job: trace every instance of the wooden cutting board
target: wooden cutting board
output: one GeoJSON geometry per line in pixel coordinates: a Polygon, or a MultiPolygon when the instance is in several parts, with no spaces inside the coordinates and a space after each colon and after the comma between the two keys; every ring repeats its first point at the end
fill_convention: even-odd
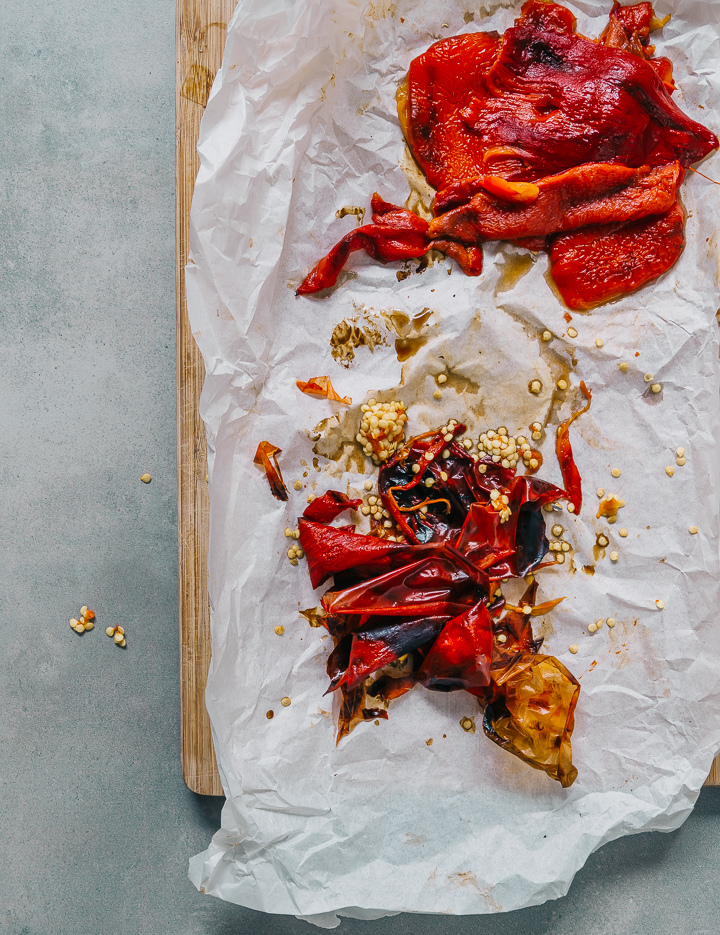
{"type": "MultiPolygon", "coordinates": [[[[211,651],[207,571],[209,512],[205,431],[197,409],[204,376],[203,361],[192,336],[187,315],[184,274],[189,245],[189,217],[193,188],[199,165],[196,148],[200,122],[216,71],[221,63],[228,24],[237,0],[177,0],[176,21],[176,307],[177,329],[177,423],[180,659],[181,697],[181,758],[184,781],[192,791],[205,795],[222,795],[204,696],[211,651]]],[[[714,761],[706,785],[720,785],[720,757],[714,761]]]]}

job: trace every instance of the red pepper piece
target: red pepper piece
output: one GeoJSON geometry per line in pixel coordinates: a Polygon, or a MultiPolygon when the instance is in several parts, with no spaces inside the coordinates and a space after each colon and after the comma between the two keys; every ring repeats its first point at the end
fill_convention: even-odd
{"type": "Polygon", "coordinates": [[[592,227],[559,237],[551,249],[552,276],[566,304],[573,309],[589,309],[600,303],[630,292],[655,279],[672,267],[682,252],[685,242],[683,209],[677,201],[669,211],[620,227],[592,227]]]}
{"type": "Polygon", "coordinates": [[[339,639],[335,647],[329,656],[326,665],[326,670],[330,680],[330,684],[325,694],[332,692],[340,684],[344,677],[349,663],[352,644],[352,634],[346,634],[339,639]]]}
{"type": "Polygon", "coordinates": [[[321,602],[328,613],[359,614],[379,614],[401,616],[424,614],[438,615],[459,613],[487,594],[487,580],[484,574],[465,562],[460,555],[444,550],[446,554],[422,559],[409,566],[388,572],[371,580],[337,592],[326,592],[321,602]]]}
{"type": "Polygon", "coordinates": [[[587,404],[581,409],[574,413],[557,428],[556,453],[561,470],[566,494],[574,509],[575,514],[579,515],[582,503],[582,496],[581,477],[574,460],[569,435],[569,427],[579,416],[589,410],[592,396],[591,391],[587,389],[585,382],[581,381],[580,388],[587,400],[587,404]]]}
{"type": "Polygon", "coordinates": [[[263,467],[270,486],[271,492],[276,499],[283,501],[287,501],[289,497],[277,460],[277,455],[281,453],[281,449],[267,441],[261,441],[258,446],[253,463],[259,466],[263,467]]]}
{"type": "Polygon", "coordinates": [[[491,618],[483,602],[479,603],[447,623],[429,651],[416,677],[418,682],[428,689],[438,691],[449,691],[484,688],[490,681],[490,665],[493,643],[491,618]]]}
{"type": "MultiPolygon", "coordinates": [[[[425,616],[418,618],[403,620],[384,618],[388,625],[369,630],[363,629],[352,634],[352,646],[342,683],[352,688],[377,670],[436,638],[448,620],[449,616],[425,616]]],[[[335,682],[328,691],[337,687],[335,682]]]]}
{"type": "Polygon", "coordinates": [[[372,257],[383,262],[421,257],[428,251],[427,222],[413,212],[384,202],[375,192],[372,199],[373,224],[362,226],[350,232],[316,265],[297,290],[296,295],[312,294],[335,285],[339,274],[351,253],[363,249],[372,257]]]}
{"type": "Polygon", "coordinates": [[[483,153],[486,148],[483,138],[467,129],[461,113],[466,104],[477,96],[487,97],[486,76],[497,55],[501,39],[496,33],[474,33],[439,41],[411,62],[408,77],[408,90],[405,110],[400,115],[410,147],[432,186],[440,189],[450,182],[484,174],[483,153]]]}
{"type": "Polygon", "coordinates": [[[528,653],[493,677],[496,698],[486,707],[483,726],[486,736],[511,753],[560,782],[563,788],[570,787],[577,777],[577,770],[572,764],[571,736],[574,728],[574,713],[581,686],[563,664],[551,656],[528,653]]]}
{"type": "Polygon", "coordinates": [[[465,243],[476,244],[482,241],[541,237],[552,233],[573,230],[592,224],[625,223],[669,210],[675,201],[677,190],[684,176],[680,163],[674,162],[657,168],[643,167],[637,169],[606,163],[587,164],[538,180],[539,195],[533,203],[510,207],[485,194],[476,194],[467,205],[453,209],[432,221],[429,228],[429,237],[446,237],[465,243]]]}
{"type": "Polygon", "coordinates": [[[362,499],[350,499],[340,491],[330,490],[323,495],[312,501],[304,511],[303,516],[306,520],[322,523],[329,523],[346,510],[351,509],[355,510],[363,503],[362,499]]]}
{"type": "Polygon", "coordinates": [[[334,574],[358,567],[367,577],[416,562],[420,556],[432,555],[439,550],[437,546],[411,546],[360,534],[347,532],[340,529],[300,518],[299,523],[300,536],[299,542],[306,555],[312,587],[317,588],[334,574]]]}

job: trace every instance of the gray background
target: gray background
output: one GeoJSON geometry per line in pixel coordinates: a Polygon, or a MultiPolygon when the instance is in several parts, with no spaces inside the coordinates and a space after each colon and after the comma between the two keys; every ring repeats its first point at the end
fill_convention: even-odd
{"type": "MultiPolygon", "coordinates": [[[[317,930],[292,918],[263,916],[198,894],[186,878],[187,858],[204,848],[219,824],[220,800],[199,798],[185,788],[180,773],[176,537],[174,263],[174,4],[169,0],[44,0],[3,0],[0,18],[0,416],[2,420],[0,474],[0,934],[5,935],[229,935],[240,932],[281,935],[317,930]],[[84,602],[97,609],[99,626],[79,638],[67,624],[84,602]],[[102,631],[115,622],[127,627],[128,650],[116,649],[102,631]],[[149,487],[138,482],[145,470],[154,476],[149,487]]],[[[707,789],[686,824],[677,833],[640,835],[610,844],[590,859],[565,899],[500,917],[401,916],[372,923],[343,921],[338,933],[528,935],[713,935],[720,930],[720,789],[707,789]]]]}

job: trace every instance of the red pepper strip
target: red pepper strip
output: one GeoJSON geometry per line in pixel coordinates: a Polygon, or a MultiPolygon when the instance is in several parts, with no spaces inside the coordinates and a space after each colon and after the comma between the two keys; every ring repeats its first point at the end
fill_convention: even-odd
{"type": "Polygon", "coordinates": [[[343,403],[348,406],[352,404],[352,398],[347,396],[341,397],[335,390],[329,376],[318,376],[307,381],[295,380],[299,390],[305,394],[343,403]]]}
{"type": "Polygon", "coordinates": [[[410,229],[405,230],[386,224],[360,226],[347,234],[311,271],[297,290],[296,295],[312,294],[335,285],[339,274],[351,253],[363,249],[372,257],[383,262],[421,257],[428,251],[428,243],[425,233],[410,229]]]}
{"type": "Polygon", "coordinates": [[[325,694],[332,692],[340,684],[344,677],[350,659],[350,655],[352,644],[352,634],[345,634],[337,643],[327,660],[326,669],[327,673],[330,678],[330,684],[325,694]]]}
{"type": "Polygon", "coordinates": [[[446,624],[427,655],[416,677],[417,681],[428,689],[438,691],[451,691],[465,689],[477,689],[487,686],[490,681],[490,664],[493,644],[492,621],[483,601],[479,603],[446,624]]]}
{"type": "MultiPolygon", "coordinates": [[[[377,670],[436,638],[450,618],[446,616],[424,616],[419,618],[398,621],[377,629],[360,631],[352,634],[352,646],[347,667],[341,682],[351,689],[377,670]]],[[[327,691],[333,690],[338,683],[334,683],[327,691]]]]}
{"type": "Polygon", "coordinates": [[[486,707],[483,727],[486,736],[510,752],[559,781],[564,788],[570,787],[577,776],[577,770],[572,764],[571,734],[574,728],[574,712],[581,686],[564,665],[552,656],[528,653],[498,675],[492,675],[497,697],[486,707]]]}
{"type": "Polygon", "coordinates": [[[569,426],[581,415],[590,409],[592,395],[582,380],[579,387],[587,399],[587,404],[581,409],[573,414],[557,428],[556,453],[561,470],[566,494],[574,508],[575,515],[579,515],[582,503],[582,491],[580,474],[574,461],[569,435],[569,426]]]}
{"type": "Polygon", "coordinates": [[[306,555],[312,587],[317,588],[334,574],[350,569],[361,568],[370,576],[416,562],[419,558],[437,553],[443,547],[438,545],[414,546],[383,540],[367,535],[345,532],[337,528],[299,518],[299,542],[306,555]]]}
{"type": "Polygon", "coordinates": [[[259,466],[263,467],[270,486],[271,491],[274,497],[279,500],[284,501],[288,500],[288,492],[283,480],[276,456],[281,453],[281,449],[267,441],[261,441],[258,446],[253,463],[259,466]]]}
{"type": "Polygon", "coordinates": [[[350,499],[340,491],[330,490],[311,502],[302,514],[305,519],[321,523],[329,523],[346,510],[351,509],[355,510],[363,503],[362,499],[350,499]]]}
{"type": "Polygon", "coordinates": [[[445,549],[443,554],[421,559],[413,564],[393,571],[341,591],[325,593],[321,601],[328,613],[362,614],[368,613],[398,616],[416,615],[420,613],[437,615],[459,613],[487,594],[486,579],[483,573],[462,561],[462,557],[445,549]]]}
{"type": "Polygon", "coordinates": [[[488,175],[483,178],[483,188],[489,193],[504,202],[520,204],[529,204],[537,200],[540,190],[536,184],[524,182],[510,182],[501,177],[488,175]]]}

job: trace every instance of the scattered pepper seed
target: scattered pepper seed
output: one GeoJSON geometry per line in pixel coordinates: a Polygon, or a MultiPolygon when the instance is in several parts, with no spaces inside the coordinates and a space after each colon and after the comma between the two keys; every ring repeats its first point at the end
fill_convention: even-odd
{"type": "Polygon", "coordinates": [[[596,621],[595,626],[596,630],[601,628],[604,624],[604,619],[600,619],[596,621]]]}
{"type": "Polygon", "coordinates": [[[428,747],[432,746],[433,742],[433,741],[432,737],[425,742],[428,747]]]}
{"type": "Polygon", "coordinates": [[[676,463],[680,466],[684,466],[687,460],[683,457],[677,457],[676,459],[676,463]]]}
{"type": "Polygon", "coordinates": [[[606,624],[607,623],[608,628],[612,628],[614,627],[616,622],[614,618],[607,618],[606,624]]]}
{"type": "Polygon", "coordinates": [[[657,600],[655,601],[657,608],[660,610],[664,609],[665,605],[663,600],[657,600]]]}
{"type": "Polygon", "coordinates": [[[559,524],[554,524],[551,531],[556,538],[558,538],[563,535],[564,530],[563,526],[559,524]]]}
{"type": "Polygon", "coordinates": [[[573,644],[569,645],[568,649],[570,653],[575,654],[577,653],[579,648],[577,644],[573,644]]]}
{"type": "Polygon", "coordinates": [[[437,376],[437,384],[442,385],[446,383],[448,378],[446,374],[442,373],[437,376]]]}
{"type": "Polygon", "coordinates": [[[108,637],[112,637],[114,634],[114,628],[112,627],[107,627],[105,631],[108,637]]]}
{"type": "Polygon", "coordinates": [[[557,564],[563,564],[565,561],[565,557],[564,553],[560,552],[555,556],[555,560],[557,564]]]}
{"type": "Polygon", "coordinates": [[[542,383],[538,380],[532,380],[529,385],[529,390],[532,394],[537,395],[541,393],[542,387],[542,383]]]}
{"type": "Polygon", "coordinates": [[[293,538],[293,532],[292,528],[288,527],[286,527],[284,533],[285,537],[293,538]]]}
{"type": "Polygon", "coordinates": [[[599,534],[596,541],[599,547],[604,548],[609,545],[609,541],[607,537],[603,534],[599,534]]]}
{"type": "Polygon", "coordinates": [[[440,400],[442,397],[442,392],[440,389],[436,389],[433,394],[433,396],[436,400],[440,400]]]}
{"type": "Polygon", "coordinates": [[[553,339],[551,338],[553,337],[551,332],[547,330],[545,330],[542,334],[542,340],[546,342],[548,342],[553,339]]]}
{"type": "Polygon", "coordinates": [[[619,365],[619,369],[623,372],[627,372],[629,365],[627,362],[621,362],[619,365]]]}
{"type": "Polygon", "coordinates": [[[284,632],[284,627],[281,625],[279,625],[274,627],[274,631],[277,635],[281,636],[284,632]]]}
{"type": "Polygon", "coordinates": [[[126,640],[123,636],[123,638],[119,644],[118,645],[122,648],[124,648],[126,645],[126,640]]]}
{"type": "Polygon", "coordinates": [[[566,390],[568,386],[568,385],[567,381],[563,379],[559,379],[556,384],[558,389],[562,391],[566,390]]]}
{"type": "Polygon", "coordinates": [[[596,628],[596,624],[594,623],[590,623],[587,628],[590,633],[591,633],[595,632],[596,628]]]}
{"type": "Polygon", "coordinates": [[[274,716],[274,711],[272,710],[268,710],[266,713],[266,718],[269,720],[273,718],[274,716]]]}
{"type": "Polygon", "coordinates": [[[307,498],[307,502],[310,503],[311,503],[316,499],[316,495],[312,494],[309,494],[307,498]]]}
{"type": "Polygon", "coordinates": [[[364,489],[368,491],[372,490],[373,488],[373,483],[371,480],[367,480],[364,484],[364,489]]]}
{"type": "Polygon", "coordinates": [[[567,510],[570,514],[575,512],[575,508],[574,504],[568,502],[567,506],[567,510]]]}
{"type": "Polygon", "coordinates": [[[596,491],[598,498],[602,498],[605,494],[605,492],[604,488],[598,488],[596,491]]]}
{"type": "Polygon", "coordinates": [[[604,345],[604,341],[602,338],[598,337],[597,339],[596,337],[595,343],[598,348],[602,348],[604,345]]]}
{"type": "Polygon", "coordinates": [[[644,381],[647,383],[652,383],[652,382],[654,378],[652,373],[646,373],[644,376],[644,381]]]}
{"type": "Polygon", "coordinates": [[[301,490],[303,486],[302,481],[298,479],[294,482],[293,486],[295,490],[301,490]]]}
{"type": "Polygon", "coordinates": [[[689,529],[689,533],[693,535],[697,534],[698,532],[698,527],[696,526],[690,526],[689,529]]]}
{"type": "Polygon", "coordinates": [[[150,474],[148,473],[144,473],[140,478],[143,483],[148,484],[150,483],[152,478],[150,474]]]}
{"type": "Polygon", "coordinates": [[[567,334],[572,338],[576,338],[578,334],[577,330],[572,327],[571,327],[567,329],[567,334]]]}
{"type": "Polygon", "coordinates": [[[678,457],[682,457],[685,455],[685,451],[684,447],[678,447],[676,450],[676,454],[678,457]]]}
{"type": "Polygon", "coordinates": [[[660,393],[662,389],[662,385],[658,383],[656,383],[651,386],[651,391],[655,394],[656,394],[660,393]]]}
{"type": "Polygon", "coordinates": [[[620,536],[624,538],[628,536],[628,532],[627,528],[621,528],[618,532],[620,536]]]}
{"type": "Polygon", "coordinates": [[[613,468],[611,471],[611,475],[616,478],[620,477],[622,472],[619,468],[613,468]]]}
{"type": "Polygon", "coordinates": [[[281,705],[285,707],[289,706],[291,704],[291,700],[290,698],[286,696],[281,699],[281,705]]]}
{"type": "Polygon", "coordinates": [[[610,554],[610,560],[613,562],[617,562],[619,559],[619,555],[617,551],[612,551],[610,554]]]}
{"type": "Polygon", "coordinates": [[[79,620],[70,617],[69,624],[72,629],[75,629],[79,623],[79,620]]]}
{"type": "Polygon", "coordinates": [[[671,466],[666,466],[665,470],[667,475],[669,476],[673,476],[674,474],[674,468],[671,466]]]}
{"type": "Polygon", "coordinates": [[[114,635],[114,642],[118,644],[122,642],[124,638],[123,635],[118,632],[117,631],[114,635]]]}
{"type": "Polygon", "coordinates": [[[462,717],[459,723],[462,729],[467,732],[475,732],[475,724],[473,719],[469,717],[462,717]]]}
{"type": "Polygon", "coordinates": [[[507,641],[507,637],[506,634],[499,634],[497,638],[497,641],[502,644],[503,644],[507,641]]]}
{"type": "Polygon", "coordinates": [[[560,547],[562,552],[569,552],[571,547],[570,548],[570,544],[566,542],[562,542],[560,547]]]}

